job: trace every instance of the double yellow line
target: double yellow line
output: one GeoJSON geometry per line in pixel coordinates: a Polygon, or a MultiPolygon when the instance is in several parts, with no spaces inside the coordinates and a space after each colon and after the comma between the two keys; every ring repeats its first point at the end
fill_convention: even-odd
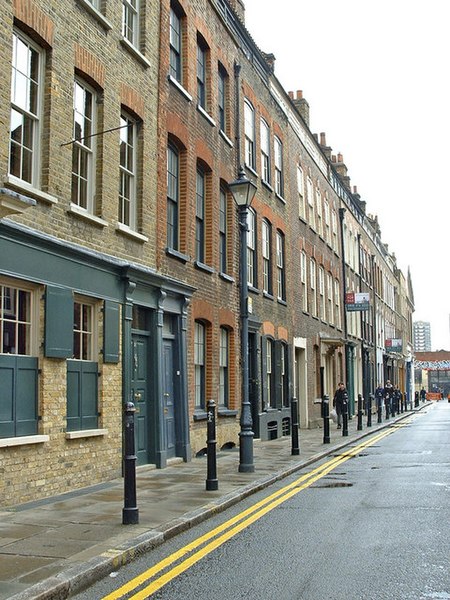
{"type": "Polygon", "coordinates": [[[117,600],[126,596],[141,586],[153,579],[148,585],[133,595],[129,596],[129,600],[144,600],[220,546],[244,529],[287,500],[310,486],[340,465],[393,432],[399,427],[409,424],[409,419],[375,435],[368,440],[319,466],[277,491],[175,552],[113,592],[104,597],[103,600],[117,600]],[[154,577],[167,569],[167,571],[154,580],[154,577]]]}

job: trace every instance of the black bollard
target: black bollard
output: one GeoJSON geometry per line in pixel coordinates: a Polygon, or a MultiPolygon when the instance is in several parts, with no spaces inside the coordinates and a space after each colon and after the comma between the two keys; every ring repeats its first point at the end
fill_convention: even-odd
{"type": "Polygon", "coordinates": [[[367,427],[371,427],[372,425],[372,409],[373,399],[374,397],[372,393],[369,393],[368,402],[367,422],[367,427]]]}
{"type": "Polygon", "coordinates": [[[359,431],[363,429],[363,422],[362,424],[363,416],[363,399],[361,394],[358,394],[358,411],[357,426],[357,430],[359,431]]]}
{"type": "Polygon", "coordinates": [[[292,423],[291,434],[291,455],[300,455],[299,438],[299,434],[298,411],[298,404],[297,400],[294,395],[291,399],[291,419],[292,423]]]}
{"type": "Polygon", "coordinates": [[[207,403],[207,469],[206,490],[211,491],[218,490],[217,468],[216,453],[216,446],[215,415],[215,404],[214,400],[209,400],[207,403]]]}
{"type": "Polygon", "coordinates": [[[346,391],[344,394],[344,399],[342,405],[342,422],[343,420],[342,436],[348,436],[348,421],[349,417],[348,410],[348,395],[346,391]]]}
{"type": "Polygon", "coordinates": [[[329,395],[324,395],[322,399],[322,404],[323,426],[323,443],[330,443],[330,425],[329,420],[330,422],[329,413],[329,395]]]}
{"type": "Polygon", "coordinates": [[[136,493],[136,464],[137,458],[135,454],[134,417],[136,410],[133,402],[127,402],[124,407],[125,415],[124,450],[124,505],[122,517],[122,522],[124,525],[129,524],[139,524],[139,510],[137,506],[136,493]]]}
{"type": "Polygon", "coordinates": [[[419,393],[417,390],[415,393],[415,401],[414,406],[417,407],[419,406],[419,393]]]}
{"type": "Polygon", "coordinates": [[[383,399],[382,396],[377,398],[377,423],[382,423],[382,403],[383,399]]]}

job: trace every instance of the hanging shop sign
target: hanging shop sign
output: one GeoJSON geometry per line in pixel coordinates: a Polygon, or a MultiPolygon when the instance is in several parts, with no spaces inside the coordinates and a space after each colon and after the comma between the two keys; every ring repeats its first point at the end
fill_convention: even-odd
{"type": "Polygon", "coordinates": [[[385,348],[387,351],[394,352],[402,352],[402,339],[400,338],[390,338],[385,340],[385,348]]]}
{"type": "Polygon", "coordinates": [[[345,302],[347,311],[362,311],[369,310],[370,306],[370,293],[361,293],[351,292],[345,294],[345,302]]]}

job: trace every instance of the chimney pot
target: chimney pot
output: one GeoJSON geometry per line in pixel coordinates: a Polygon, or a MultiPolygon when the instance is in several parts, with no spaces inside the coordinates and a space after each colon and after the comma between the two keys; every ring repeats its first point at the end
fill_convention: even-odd
{"type": "Polygon", "coordinates": [[[325,132],[321,132],[320,135],[320,143],[322,146],[326,146],[326,136],[325,132]]]}
{"type": "Polygon", "coordinates": [[[303,94],[302,90],[297,90],[296,94],[296,98],[298,99],[302,99],[303,98],[303,94]]]}
{"type": "Polygon", "coordinates": [[[344,162],[343,161],[343,155],[340,153],[338,153],[337,157],[337,161],[340,163],[344,162]]]}
{"type": "Polygon", "coordinates": [[[289,91],[288,94],[291,100],[295,99],[294,98],[294,93],[293,91],[289,91]]]}

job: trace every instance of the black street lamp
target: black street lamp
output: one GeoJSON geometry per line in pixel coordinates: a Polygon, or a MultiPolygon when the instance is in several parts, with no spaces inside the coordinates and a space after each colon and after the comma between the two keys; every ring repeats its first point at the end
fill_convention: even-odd
{"type": "Polygon", "coordinates": [[[241,329],[242,396],[240,421],[239,472],[254,472],[253,451],[253,437],[251,408],[249,400],[249,377],[248,344],[248,287],[247,254],[248,211],[257,189],[256,185],[246,177],[244,170],[241,166],[237,180],[231,182],[228,186],[238,207],[239,213],[240,243],[240,307],[241,329]]]}

